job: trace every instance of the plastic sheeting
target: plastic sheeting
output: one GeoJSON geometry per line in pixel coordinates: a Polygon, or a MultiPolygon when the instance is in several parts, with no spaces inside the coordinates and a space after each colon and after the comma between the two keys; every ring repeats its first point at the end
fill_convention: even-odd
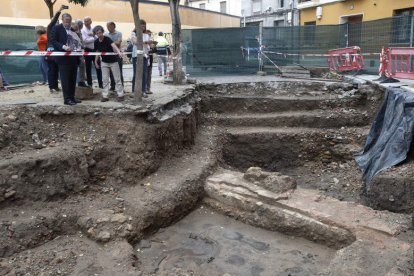
{"type": "Polygon", "coordinates": [[[365,183],[364,190],[369,191],[371,186],[370,182],[374,176],[380,172],[397,164],[405,160],[411,144],[413,134],[414,122],[414,93],[409,92],[400,88],[389,87],[386,91],[383,103],[372,125],[365,144],[363,151],[356,156],[356,160],[363,173],[363,179],[365,183]]]}

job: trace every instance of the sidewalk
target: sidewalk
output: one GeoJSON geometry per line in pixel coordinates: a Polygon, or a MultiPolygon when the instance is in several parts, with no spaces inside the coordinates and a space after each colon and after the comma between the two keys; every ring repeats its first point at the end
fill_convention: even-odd
{"type": "MultiPolygon", "coordinates": [[[[0,105],[19,105],[21,104],[40,105],[63,106],[63,101],[62,92],[50,93],[47,85],[31,85],[3,92],[0,93],[0,105]]],[[[187,93],[185,90],[192,87],[192,85],[182,85],[178,86],[163,83],[164,76],[159,76],[157,67],[153,67],[153,71],[151,91],[154,93],[147,98],[143,98],[142,108],[154,105],[163,105],[187,93]]],[[[104,103],[100,102],[101,89],[98,88],[95,80],[94,85],[94,93],[96,93],[95,98],[91,100],[86,100],[79,104],[81,106],[90,105],[95,106],[112,108],[127,107],[136,107],[133,103],[132,92],[132,65],[128,64],[124,66],[123,70],[125,82],[126,101],[122,103],[117,102],[116,99],[115,92],[110,92],[110,101],[104,103]]]]}

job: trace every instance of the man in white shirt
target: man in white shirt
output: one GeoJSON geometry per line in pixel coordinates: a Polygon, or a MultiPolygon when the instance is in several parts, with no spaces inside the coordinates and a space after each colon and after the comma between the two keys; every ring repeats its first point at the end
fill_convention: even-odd
{"type": "MultiPolygon", "coordinates": [[[[84,41],[85,52],[94,52],[94,42],[96,38],[95,37],[92,26],[92,22],[91,18],[88,16],[84,18],[84,26],[81,31],[83,41],[84,41]]],[[[92,64],[94,64],[95,57],[93,56],[85,56],[86,74],[87,78],[87,82],[89,86],[92,86],[92,64]]],[[[102,77],[102,71],[99,69],[95,67],[99,88],[103,88],[102,77]]]]}

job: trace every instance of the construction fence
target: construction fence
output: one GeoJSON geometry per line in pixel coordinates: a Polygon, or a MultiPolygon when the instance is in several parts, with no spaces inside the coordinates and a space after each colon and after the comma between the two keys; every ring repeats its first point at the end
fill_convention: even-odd
{"type": "Polygon", "coordinates": [[[360,46],[365,62],[364,73],[377,74],[380,63],[379,55],[382,47],[412,47],[414,34],[414,16],[399,16],[379,20],[356,23],[317,26],[313,25],[282,27],[253,27],[218,29],[196,29],[183,31],[183,63],[188,74],[196,76],[224,74],[252,74],[261,69],[272,71],[277,66],[299,65],[305,67],[328,67],[326,55],[330,49],[344,48],[350,46],[360,46]]]}
{"type": "MultiPolygon", "coordinates": [[[[39,67],[39,57],[14,57],[0,56],[0,69],[7,80],[11,85],[26,83],[31,83],[35,81],[41,81],[42,79],[39,67]]],[[[34,50],[38,48],[36,44],[37,38],[33,27],[5,25],[0,25],[0,51],[5,50],[34,50]]]]}
{"type": "MultiPolygon", "coordinates": [[[[360,46],[365,62],[363,73],[377,74],[380,63],[379,56],[382,47],[413,47],[414,31],[414,16],[399,16],[380,20],[355,23],[317,26],[313,25],[282,27],[253,27],[182,30],[182,50],[183,64],[187,73],[193,76],[201,76],[230,74],[234,75],[247,74],[253,74],[260,70],[275,71],[276,66],[299,65],[305,67],[328,67],[326,54],[332,49],[354,46],[360,46]]],[[[0,56],[0,68],[8,81],[12,84],[30,83],[41,80],[41,75],[38,66],[38,57],[9,57],[0,56]]],[[[5,25],[0,25],[0,50],[36,50],[36,36],[33,27],[5,25]]]]}

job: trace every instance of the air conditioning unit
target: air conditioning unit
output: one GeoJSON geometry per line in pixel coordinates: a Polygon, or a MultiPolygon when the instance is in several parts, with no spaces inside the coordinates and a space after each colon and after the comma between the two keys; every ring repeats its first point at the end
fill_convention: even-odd
{"type": "Polygon", "coordinates": [[[321,19],[322,17],[322,7],[320,6],[319,5],[316,9],[316,17],[317,19],[321,19]]]}

